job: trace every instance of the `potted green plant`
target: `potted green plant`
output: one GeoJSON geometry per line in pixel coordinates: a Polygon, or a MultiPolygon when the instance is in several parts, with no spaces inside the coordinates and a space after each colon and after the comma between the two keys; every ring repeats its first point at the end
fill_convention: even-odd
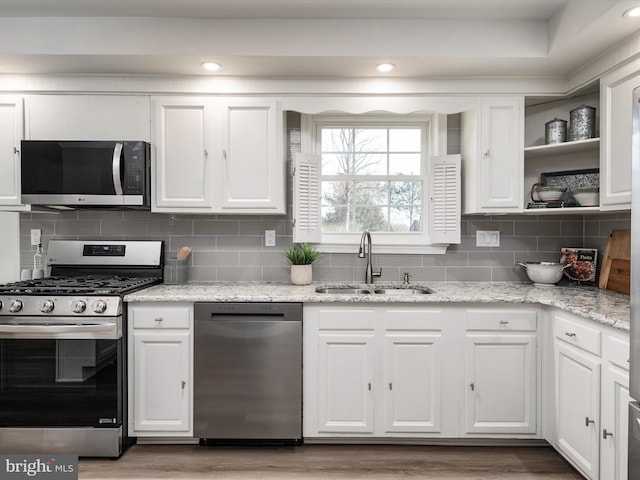
{"type": "Polygon", "coordinates": [[[305,243],[294,244],[288,249],[283,252],[285,256],[291,263],[291,282],[295,285],[307,285],[311,283],[312,279],[312,263],[320,257],[320,254],[313,245],[305,243]]]}

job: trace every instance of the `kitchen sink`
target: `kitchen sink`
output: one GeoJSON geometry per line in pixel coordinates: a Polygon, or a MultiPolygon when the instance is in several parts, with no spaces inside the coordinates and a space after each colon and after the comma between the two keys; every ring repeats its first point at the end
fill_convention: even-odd
{"type": "Polygon", "coordinates": [[[364,294],[370,294],[373,292],[369,289],[346,287],[320,287],[316,288],[316,293],[333,294],[349,294],[353,295],[364,294]]]}
{"type": "Polygon", "coordinates": [[[433,291],[426,287],[408,287],[382,286],[367,288],[347,286],[324,286],[315,288],[317,293],[330,294],[361,295],[368,295],[372,294],[377,295],[405,295],[428,294],[433,293],[433,291]]]}
{"type": "Polygon", "coordinates": [[[426,294],[430,294],[434,292],[426,287],[419,287],[417,288],[386,288],[378,289],[374,290],[374,294],[391,295],[405,295],[426,294]]]}

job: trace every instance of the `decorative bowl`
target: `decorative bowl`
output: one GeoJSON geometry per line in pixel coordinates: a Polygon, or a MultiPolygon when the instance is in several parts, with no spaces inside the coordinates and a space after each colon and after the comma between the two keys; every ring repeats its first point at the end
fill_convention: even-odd
{"type": "Polygon", "coordinates": [[[572,190],[572,194],[575,200],[582,206],[599,206],[599,187],[592,187],[590,188],[579,188],[572,190]]]}
{"type": "Polygon", "coordinates": [[[558,202],[567,189],[567,187],[557,186],[540,186],[536,188],[536,192],[540,201],[547,202],[558,202]]]}
{"type": "Polygon", "coordinates": [[[525,262],[517,264],[526,268],[526,272],[530,280],[536,284],[554,284],[561,280],[563,274],[563,270],[569,266],[561,263],[553,262],[525,262]]]}

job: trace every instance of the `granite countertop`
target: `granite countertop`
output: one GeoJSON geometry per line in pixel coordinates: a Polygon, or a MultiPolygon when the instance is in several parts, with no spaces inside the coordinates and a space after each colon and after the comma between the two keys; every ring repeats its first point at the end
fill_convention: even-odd
{"type": "MultiPolygon", "coordinates": [[[[354,284],[320,283],[304,286],[281,283],[247,282],[231,282],[227,283],[192,283],[177,285],[157,285],[125,296],[126,302],[291,302],[314,303],[461,303],[511,303],[540,304],[554,307],[627,331],[630,325],[630,297],[590,286],[563,285],[543,287],[530,284],[473,282],[423,283],[410,284],[410,287],[427,287],[433,290],[432,294],[402,295],[361,294],[357,295],[316,293],[316,287],[338,285],[371,288],[371,285],[354,284]]],[[[398,283],[381,282],[374,287],[403,287],[398,283]]]]}

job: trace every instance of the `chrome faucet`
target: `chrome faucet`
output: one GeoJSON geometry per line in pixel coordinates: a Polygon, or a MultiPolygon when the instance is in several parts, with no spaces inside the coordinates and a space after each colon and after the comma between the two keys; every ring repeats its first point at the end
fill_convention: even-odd
{"type": "Polygon", "coordinates": [[[382,273],[382,269],[381,268],[376,272],[373,271],[372,262],[372,242],[370,233],[368,230],[364,230],[362,235],[358,254],[358,258],[367,258],[367,262],[365,274],[365,284],[373,284],[373,277],[380,277],[382,273]]]}

